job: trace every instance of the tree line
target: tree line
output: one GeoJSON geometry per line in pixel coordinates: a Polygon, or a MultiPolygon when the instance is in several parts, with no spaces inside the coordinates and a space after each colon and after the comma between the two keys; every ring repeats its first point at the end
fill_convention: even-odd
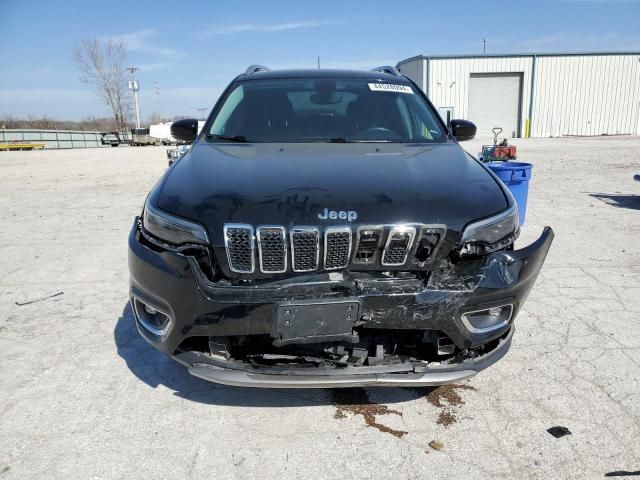
{"type": "MultiPolygon", "coordinates": [[[[95,117],[88,117],[78,121],[62,120],[46,116],[38,117],[30,116],[26,118],[17,118],[11,115],[0,116],[0,129],[35,129],[58,130],[80,130],[105,132],[118,130],[118,127],[112,117],[99,118],[95,117]]],[[[129,128],[133,127],[132,123],[126,123],[129,128]]]]}
{"type": "MultiPolygon", "coordinates": [[[[18,118],[12,115],[0,115],[0,129],[27,129],[60,130],[77,130],[107,132],[116,131],[122,131],[122,125],[118,126],[115,121],[114,117],[87,117],[78,121],[62,120],[46,116],[29,116],[25,118],[18,118]]],[[[178,120],[186,117],[182,116],[178,116],[171,118],[158,117],[154,115],[149,120],[148,124],[163,123],[178,120]]],[[[124,126],[124,131],[129,130],[135,127],[135,122],[127,121],[124,126]]]]}

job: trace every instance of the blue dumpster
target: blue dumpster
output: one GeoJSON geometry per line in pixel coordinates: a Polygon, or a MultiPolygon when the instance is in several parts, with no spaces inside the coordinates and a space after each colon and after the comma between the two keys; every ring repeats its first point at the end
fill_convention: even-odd
{"type": "Polygon", "coordinates": [[[531,177],[532,165],[528,163],[506,161],[508,162],[489,162],[485,164],[502,180],[512,193],[518,205],[519,219],[519,224],[523,225],[525,220],[529,182],[531,177]]]}

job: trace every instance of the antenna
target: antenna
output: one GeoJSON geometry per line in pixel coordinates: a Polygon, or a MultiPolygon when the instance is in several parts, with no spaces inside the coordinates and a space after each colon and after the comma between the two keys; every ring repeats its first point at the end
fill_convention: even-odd
{"type": "Polygon", "coordinates": [[[321,68],[320,61],[320,56],[318,56],[317,59],[317,66],[319,70],[321,68]]]}
{"type": "Polygon", "coordinates": [[[156,103],[156,113],[157,119],[159,122],[161,118],[160,109],[160,86],[158,81],[155,82],[156,103]]]}
{"type": "Polygon", "coordinates": [[[486,53],[486,49],[487,39],[485,38],[483,38],[483,54],[486,53]]]}
{"type": "Polygon", "coordinates": [[[126,67],[125,69],[130,72],[132,79],[128,82],[129,89],[133,91],[136,113],[136,128],[140,130],[140,114],[137,93],[139,89],[139,85],[135,77],[135,72],[139,70],[139,67],[126,67]]]}

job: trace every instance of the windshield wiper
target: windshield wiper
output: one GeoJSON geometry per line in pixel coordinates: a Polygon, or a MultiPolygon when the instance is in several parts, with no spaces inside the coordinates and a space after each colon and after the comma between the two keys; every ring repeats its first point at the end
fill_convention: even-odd
{"type": "Polygon", "coordinates": [[[227,135],[211,134],[207,134],[206,138],[208,139],[223,140],[233,142],[246,143],[247,141],[245,136],[241,135],[235,135],[231,136],[227,135]]]}
{"type": "Polygon", "coordinates": [[[392,141],[387,139],[349,139],[345,137],[333,137],[326,141],[329,143],[392,143],[392,141]]]}

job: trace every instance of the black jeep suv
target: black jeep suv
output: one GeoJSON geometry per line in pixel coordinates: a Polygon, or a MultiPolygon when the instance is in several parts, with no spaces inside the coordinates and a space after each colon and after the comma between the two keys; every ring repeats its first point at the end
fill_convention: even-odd
{"type": "Polygon", "coordinates": [[[445,125],[421,90],[390,66],[367,72],[326,70],[271,71],[255,65],[233,80],[220,98],[199,135],[196,120],[182,120],[172,125],[172,135],[194,145],[168,169],[149,194],[140,218],[136,218],[129,239],[130,298],[139,333],[156,348],[186,365],[192,375],[223,384],[263,387],[318,387],[436,385],[468,378],[503,357],[510,346],[516,317],[535,281],[554,236],[548,226],[536,242],[518,251],[512,247],[519,232],[518,210],[510,191],[484,166],[466,153],[457,142],[475,136],[475,125],[460,119],[445,125]]]}

